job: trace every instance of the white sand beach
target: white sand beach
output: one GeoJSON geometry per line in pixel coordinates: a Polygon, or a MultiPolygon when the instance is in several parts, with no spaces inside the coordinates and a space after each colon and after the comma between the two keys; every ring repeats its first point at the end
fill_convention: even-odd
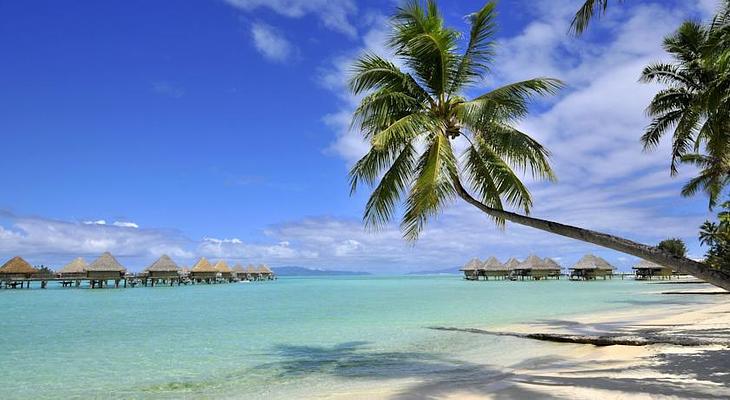
{"type": "Polygon", "coordinates": [[[656,344],[641,346],[614,345],[608,346],[546,342],[530,339],[515,338],[518,347],[503,359],[471,360],[458,368],[434,375],[432,380],[423,380],[386,388],[373,388],[364,393],[336,394],[333,398],[440,399],[648,399],[718,399],[730,398],[730,321],[730,295],[695,294],[723,292],[708,285],[699,287],[693,284],[687,296],[707,296],[708,303],[701,305],[666,304],[640,310],[628,309],[525,324],[502,326],[496,331],[514,333],[548,333],[566,335],[648,337],[693,339],[714,343],[695,346],[683,346],[672,344],[656,344]]]}

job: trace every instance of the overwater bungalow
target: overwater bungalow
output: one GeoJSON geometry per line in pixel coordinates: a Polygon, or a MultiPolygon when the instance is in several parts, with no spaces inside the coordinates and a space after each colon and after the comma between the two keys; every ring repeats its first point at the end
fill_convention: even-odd
{"type": "Polygon", "coordinates": [[[259,277],[260,280],[270,280],[274,279],[274,275],[272,270],[265,264],[260,264],[257,270],[259,277]]]}
{"type": "Polygon", "coordinates": [[[570,270],[570,280],[593,280],[599,277],[604,279],[608,278],[612,278],[615,268],[609,262],[602,258],[591,254],[587,254],[580,259],[570,270]]]}
{"type": "Polygon", "coordinates": [[[671,267],[665,267],[645,260],[641,260],[638,264],[631,268],[635,271],[635,280],[650,280],[654,278],[663,279],[670,279],[675,273],[671,267]]]}
{"type": "Polygon", "coordinates": [[[460,268],[460,269],[464,274],[465,279],[470,280],[478,280],[479,274],[479,270],[482,265],[481,261],[477,258],[473,258],[466,263],[464,267],[460,268]]]}
{"type": "Polygon", "coordinates": [[[495,279],[505,279],[510,275],[510,270],[495,257],[493,256],[481,264],[481,268],[478,270],[480,276],[484,276],[487,281],[491,277],[495,279]]]}
{"type": "Polygon", "coordinates": [[[81,257],[79,257],[66,264],[63,268],[56,273],[59,278],[76,279],[81,279],[86,278],[86,268],[89,264],[81,257]]]}
{"type": "Polygon", "coordinates": [[[530,255],[526,260],[520,263],[515,267],[511,269],[510,276],[514,279],[518,279],[522,280],[527,279],[532,279],[537,280],[551,278],[559,279],[560,273],[560,266],[553,262],[548,262],[535,255],[530,255]]]}
{"type": "Polygon", "coordinates": [[[239,263],[238,263],[232,268],[231,269],[233,278],[240,280],[245,280],[246,278],[246,271],[244,267],[239,263]]]}
{"type": "Polygon", "coordinates": [[[218,272],[215,268],[205,257],[201,257],[198,261],[193,267],[190,272],[190,276],[193,282],[203,282],[210,283],[215,281],[217,276],[218,272]]]}
{"type": "Polygon", "coordinates": [[[258,280],[259,276],[259,274],[256,268],[251,264],[249,264],[246,269],[246,275],[248,280],[258,280]]]}
{"type": "Polygon", "coordinates": [[[181,277],[179,273],[180,269],[176,263],[167,255],[162,255],[160,258],[144,270],[147,274],[146,278],[153,287],[159,280],[163,283],[169,282],[170,286],[175,282],[180,283],[181,277]]]}
{"type": "Polygon", "coordinates": [[[556,261],[548,257],[543,259],[543,263],[538,269],[538,274],[545,278],[554,278],[559,279],[561,274],[562,268],[556,261]]]}
{"type": "Polygon", "coordinates": [[[29,279],[35,274],[39,272],[36,268],[32,267],[29,263],[19,256],[16,256],[9,260],[0,267],[0,286],[3,282],[6,287],[16,288],[18,283],[22,289],[24,283],[27,283],[27,287],[30,288],[30,283],[29,279]]]}
{"type": "Polygon", "coordinates": [[[219,260],[214,266],[215,269],[220,275],[224,280],[231,281],[233,276],[232,271],[228,265],[224,260],[219,260]]]}
{"type": "Polygon", "coordinates": [[[124,286],[126,287],[127,280],[123,278],[125,277],[126,269],[116,260],[112,254],[108,252],[104,252],[103,254],[86,267],[86,276],[89,280],[92,288],[105,286],[109,280],[113,280],[115,284],[115,287],[119,287],[119,282],[124,279],[124,286]]]}

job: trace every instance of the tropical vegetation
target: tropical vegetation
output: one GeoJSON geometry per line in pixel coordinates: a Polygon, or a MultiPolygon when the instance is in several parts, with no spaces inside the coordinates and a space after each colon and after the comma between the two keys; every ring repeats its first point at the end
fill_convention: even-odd
{"type": "MultiPolygon", "coordinates": [[[[610,0],[586,0],[585,2],[576,13],[571,23],[570,30],[577,35],[582,34],[587,28],[591,20],[595,17],[599,17],[605,14],[610,0]]],[[[616,0],[619,2],[623,2],[623,0],[616,0]]]]}
{"type": "Polygon", "coordinates": [[[354,114],[353,123],[370,142],[370,151],[354,165],[350,173],[352,192],[365,183],[373,188],[363,214],[366,225],[377,228],[389,222],[404,204],[401,227],[407,239],[415,241],[429,219],[435,216],[457,196],[488,215],[499,225],[509,221],[613,249],[686,272],[730,290],[730,275],[693,260],[676,256],[661,249],[603,233],[528,216],[532,205],[530,192],[518,176],[523,170],[537,178],[553,180],[555,176],[548,161],[549,153],[538,141],[515,127],[516,123],[527,114],[529,102],[537,96],[552,95],[563,86],[560,81],[548,78],[537,78],[505,85],[471,98],[466,97],[467,89],[483,84],[493,62],[496,28],[494,3],[490,1],[468,17],[471,27],[464,44],[460,43],[460,32],[446,26],[435,2],[412,1],[397,10],[392,20],[393,28],[388,44],[395,55],[394,61],[372,54],[365,54],[354,63],[350,87],[353,93],[364,96],[354,114]],[[463,153],[457,156],[456,145],[465,147],[463,153]],[[508,207],[520,210],[524,214],[508,211],[508,207]]]}
{"type": "Polygon", "coordinates": [[[701,243],[709,247],[706,256],[706,262],[713,267],[719,269],[730,270],[730,200],[722,204],[723,211],[719,212],[717,217],[717,221],[706,221],[701,227],[699,238],[701,243]]]}
{"type": "Polygon", "coordinates": [[[657,246],[657,248],[661,249],[675,256],[680,257],[686,257],[688,252],[685,242],[679,238],[672,238],[661,241],[657,246]]]}
{"type": "Polygon", "coordinates": [[[646,110],[653,119],[642,139],[645,149],[655,149],[662,137],[671,132],[672,138],[671,174],[676,175],[680,164],[691,164],[699,170],[699,174],[688,182],[682,190],[682,195],[690,196],[702,191],[708,196],[710,209],[714,206],[730,182],[730,71],[727,58],[721,57],[723,52],[727,53],[730,36],[730,1],[727,1],[727,7],[715,17],[712,23],[706,26],[693,21],[687,21],[673,34],[664,39],[664,48],[674,59],[674,63],[657,63],[646,67],[642,74],[642,81],[662,84],[667,87],[657,93],[646,110]]]}

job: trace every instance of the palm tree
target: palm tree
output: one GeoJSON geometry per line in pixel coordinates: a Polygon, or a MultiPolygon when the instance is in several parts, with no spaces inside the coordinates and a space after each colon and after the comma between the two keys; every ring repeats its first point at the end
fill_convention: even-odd
{"type": "Polygon", "coordinates": [[[721,24],[720,12],[713,23],[707,27],[695,22],[685,22],[676,32],[665,39],[663,48],[676,59],[674,63],[658,63],[645,67],[641,81],[659,83],[668,86],[655,96],[646,111],[653,119],[642,139],[645,149],[654,149],[665,134],[672,130],[672,151],[671,174],[677,174],[679,163],[691,164],[699,168],[700,174],[687,183],[681,192],[685,196],[690,196],[702,190],[708,195],[710,208],[715,206],[719,197],[730,182],[730,107],[730,67],[719,57],[723,52],[716,51],[718,43],[728,38],[727,23],[721,24]]]}
{"type": "Polygon", "coordinates": [[[353,123],[371,143],[370,151],[354,165],[350,173],[352,192],[364,183],[374,188],[364,210],[365,225],[377,228],[391,221],[403,200],[405,204],[401,225],[406,239],[415,241],[428,219],[438,214],[456,196],[487,214],[498,224],[509,221],[606,247],[686,272],[730,290],[730,275],[684,257],[676,257],[660,249],[603,233],[528,216],[532,202],[530,194],[515,170],[528,172],[539,178],[553,180],[554,175],[548,161],[549,153],[540,143],[514,127],[514,123],[527,114],[529,101],[536,96],[553,94],[563,85],[559,80],[538,78],[506,85],[471,99],[464,97],[466,89],[480,83],[492,64],[495,32],[495,3],[489,2],[480,10],[469,16],[471,27],[465,49],[458,52],[459,33],[445,26],[435,2],[431,0],[424,5],[415,0],[398,9],[393,19],[393,32],[388,43],[402,66],[373,54],[366,54],[355,62],[350,86],[353,93],[364,96],[354,114],[353,123]],[[466,149],[461,158],[454,153],[453,142],[465,138],[466,149]],[[506,210],[505,206],[519,208],[525,215],[506,210]]]}
{"type": "MultiPolygon", "coordinates": [[[[596,15],[600,17],[605,14],[610,0],[586,0],[582,7],[577,11],[571,23],[570,29],[573,34],[580,35],[587,29],[589,23],[596,15]]],[[[618,2],[623,2],[623,0],[618,0],[618,2]]]]}

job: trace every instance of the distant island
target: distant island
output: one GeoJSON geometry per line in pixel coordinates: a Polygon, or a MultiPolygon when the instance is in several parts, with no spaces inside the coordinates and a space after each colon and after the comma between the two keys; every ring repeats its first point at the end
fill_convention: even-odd
{"type": "Polygon", "coordinates": [[[316,269],[294,266],[282,266],[284,267],[272,268],[277,276],[357,276],[370,275],[370,273],[362,271],[346,271],[336,270],[316,269]]]}
{"type": "Polygon", "coordinates": [[[432,275],[457,274],[461,274],[460,267],[451,267],[451,268],[428,270],[409,272],[408,275],[432,275]]]}

